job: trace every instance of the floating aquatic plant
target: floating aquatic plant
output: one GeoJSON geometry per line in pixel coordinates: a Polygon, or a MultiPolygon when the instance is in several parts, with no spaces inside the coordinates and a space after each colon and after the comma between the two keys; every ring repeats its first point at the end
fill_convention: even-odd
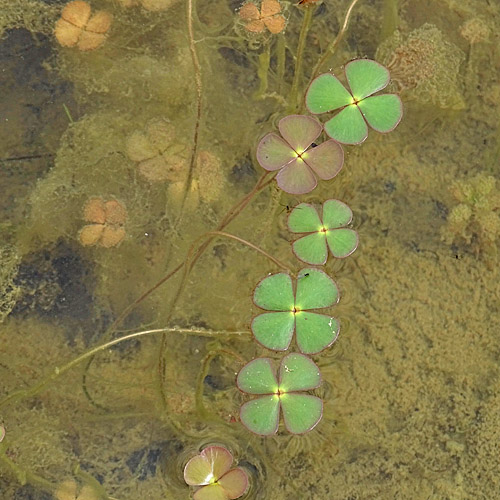
{"type": "Polygon", "coordinates": [[[245,29],[252,33],[262,33],[267,28],[271,33],[276,34],[282,32],[286,25],[286,21],[284,17],[281,13],[281,4],[276,0],[262,0],[260,11],[255,3],[249,2],[244,4],[239,11],[239,16],[245,23],[245,29]]]}
{"type": "Polygon", "coordinates": [[[194,494],[194,500],[226,500],[239,498],[245,493],[248,487],[248,477],[245,471],[239,467],[231,469],[233,461],[233,456],[226,448],[219,446],[210,446],[203,449],[200,454],[195,456],[188,461],[184,469],[184,480],[188,485],[199,487],[194,494]]]}
{"type": "Polygon", "coordinates": [[[110,200],[106,201],[99,197],[88,199],[84,207],[84,220],[91,223],[83,227],[79,233],[79,241],[84,246],[88,246],[99,245],[108,248],[118,245],[124,238],[126,233],[123,226],[127,218],[127,212],[125,206],[120,202],[116,200],[110,200]]]}
{"type": "Polygon", "coordinates": [[[288,218],[288,227],[292,233],[309,233],[294,241],[292,248],[295,254],[300,260],[313,265],[323,265],[327,261],[328,247],[335,258],[345,258],[354,252],[358,244],[358,235],[354,230],[344,227],[352,221],[352,211],[346,204],[338,200],[331,199],[324,202],[321,217],[313,206],[306,203],[302,203],[294,207],[288,218]]]}
{"type": "Polygon", "coordinates": [[[258,145],[256,154],[259,164],[268,171],[279,171],[276,177],[278,186],[285,191],[292,194],[303,194],[312,191],[317,185],[316,176],[324,180],[329,180],[336,176],[342,168],[344,156],[341,146],[333,140],[328,140],[317,146],[310,147],[322,132],[322,126],[315,118],[303,115],[289,115],[280,120],[278,127],[282,137],[274,133],[270,133],[263,137],[258,145]]]}
{"type": "Polygon", "coordinates": [[[322,418],[323,404],[321,399],[313,395],[300,393],[320,387],[321,379],[319,370],[314,362],[302,354],[292,353],[282,359],[279,370],[279,382],[276,377],[271,358],[257,358],[245,365],[238,374],[237,381],[238,388],[245,393],[262,396],[243,404],[240,411],[241,422],[252,432],[262,435],[271,435],[277,432],[279,423],[280,406],[282,410],[285,426],[289,432],[296,434],[306,433],[314,428],[322,418]]]}
{"type": "Polygon", "coordinates": [[[97,11],[92,16],[91,7],[86,1],[76,0],[67,4],[63,9],[61,14],[61,18],[57,21],[54,32],[56,38],[61,45],[65,47],[71,47],[75,46],[82,51],[94,50],[103,44],[106,39],[112,20],[112,15],[104,11],[97,11]]]}
{"type": "Polygon", "coordinates": [[[376,131],[385,133],[393,130],[401,119],[403,110],[401,100],[397,94],[372,95],[389,85],[390,77],[389,71],[383,66],[373,60],[361,59],[348,63],[345,67],[345,74],[349,87],[349,91],[332,73],[326,73],[319,76],[312,82],[306,94],[306,106],[312,114],[321,114],[339,109],[341,110],[324,124],[325,131],[332,139],[345,144],[358,144],[363,142],[368,134],[368,125],[376,131]]]}
{"type": "Polygon", "coordinates": [[[127,138],[126,145],[127,156],[133,161],[137,163],[139,173],[150,182],[185,182],[189,163],[185,153],[187,146],[177,139],[175,128],[171,123],[163,119],[154,119],[148,122],[144,131],[140,130],[135,131],[127,138]]]}
{"type": "Polygon", "coordinates": [[[274,274],[263,279],[256,287],[253,298],[255,305],[262,309],[273,312],[260,314],[253,319],[251,327],[256,340],[265,347],[272,350],[288,350],[295,331],[297,345],[300,351],[307,354],[312,354],[320,352],[329,346],[336,340],[339,330],[339,324],[337,320],[330,316],[309,311],[329,307],[338,302],[339,294],[335,282],[321,270],[312,268],[301,270],[296,281],[296,292],[294,293],[292,279],[289,274],[283,273],[274,274]]]}

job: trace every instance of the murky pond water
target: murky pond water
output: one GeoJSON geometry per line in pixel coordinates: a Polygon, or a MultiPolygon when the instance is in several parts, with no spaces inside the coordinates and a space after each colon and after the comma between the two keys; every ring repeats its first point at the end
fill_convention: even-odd
{"type": "Polygon", "coordinates": [[[0,421],[6,433],[0,445],[0,497],[7,499],[189,499],[193,494],[182,478],[186,461],[210,442],[225,445],[251,478],[246,499],[384,500],[389,499],[497,499],[500,470],[500,373],[498,247],[500,234],[499,3],[492,0],[358,0],[281,1],[244,9],[238,0],[93,0],[85,3],[42,0],[0,0],[0,381],[0,421]],[[258,311],[251,299],[258,281],[281,270],[269,255],[296,273],[302,266],[292,252],[286,217],[301,201],[319,205],[328,198],[340,198],[352,208],[360,245],[349,259],[329,259],[324,268],[340,287],[341,302],[327,311],[342,322],[339,339],[314,357],[324,380],[314,394],[324,400],[323,418],[309,434],[291,436],[283,426],[271,437],[257,437],[240,424],[239,407],[248,398],[237,389],[234,378],[243,365],[255,357],[283,358],[254,341],[249,325],[258,311]],[[304,94],[312,77],[327,70],[341,76],[344,63],[356,58],[372,58],[391,68],[393,80],[388,91],[400,93],[405,108],[402,122],[389,135],[371,131],[364,144],[346,147],[343,171],[304,196],[283,193],[255,159],[256,144],[288,114],[305,113],[304,94]]]}

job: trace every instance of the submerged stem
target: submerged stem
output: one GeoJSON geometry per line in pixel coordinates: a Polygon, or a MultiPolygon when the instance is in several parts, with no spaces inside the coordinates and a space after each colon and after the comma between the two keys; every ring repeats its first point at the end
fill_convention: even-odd
{"type": "Polygon", "coordinates": [[[11,402],[15,402],[35,395],[42,391],[49,383],[55,380],[68,371],[87,359],[92,357],[98,353],[124,341],[142,336],[160,333],[164,333],[172,329],[168,329],[162,328],[158,329],[148,330],[132,333],[104,343],[95,347],[75,358],[61,367],[55,367],[50,374],[42,378],[39,382],[28,388],[13,392],[0,401],[0,409],[11,402]]]}
{"type": "Polygon", "coordinates": [[[303,55],[308,33],[310,28],[313,14],[315,10],[315,7],[307,7],[305,12],[300,33],[295,64],[294,75],[291,89],[289,103],[290,101],[289,109],[289,113],[296,112],[300,105],[298,102],[298,92],[299,82],[302,75],[303,55]]]}
{"type": "Polygon", "coordinates": [[[221,354],[226,354],[234,358],[242,364],[245,364],[245,360],[234,351],[228,349],[220,348],[222,349],[212,350],[208,352],[202,361],[201,365],[201,369],[198,376],[197,385],[195,396],[195,403],[197,412],[201,418],[207,419],[211,416],[205,407],[203,400],[204,384],[205,378],[208,374],[212,360],[217,356],[221,354]]]}
{"type": "Polygon", "coordinates": [[[334,52],[337,46],[340,42],[345,34],[347,30],[350,18],[352,14],[353,9],[359,0],[352,0],[347,10],[344,20],[344,22],[337,36],[328,46],[323,55],[319,60],[315,66],[313,71],[311,75],[310,82],[318,75],[321,68],[325,62],[334,52]]]}
{"type": "Polygon", "coordinates": [[[195,45],[193,22],[193,6],[194,0],[187,0],[187,22],[189,41],[189,48],[194,69],[195,83],[197,96],[196,109],[197,107],[195,125],[193,135],[193,143],[189,168],[184,190],[178,218],[176,227],[182,218],[185,204],[189,193],[191,189],[192,182],[198,154],[199,133],[202,114],[202,88],[201,67],[195,45]]]}

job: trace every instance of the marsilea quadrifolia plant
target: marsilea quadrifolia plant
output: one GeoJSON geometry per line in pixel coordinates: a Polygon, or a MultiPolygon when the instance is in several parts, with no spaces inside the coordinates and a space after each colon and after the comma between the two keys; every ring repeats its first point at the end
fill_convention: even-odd
{"type": "MultiPolygon", "coordinates": [[[[241,369],[237,378],[237,387],[244,393],[257,396],[243,404],[240,411],[241,422],[251,431],[260,435],[272,435],[278,431],[281,409],[286,430],[295,434],[307,433],[321,421],[323,406],[321,399],[309,393],[320,385],[321,377],[318,366],[305,355],[317,354],[331,346],[339,335],[339,323],[334,317],[317,311],[331,307],[339,301],[339,294],[335,282],[321,269],[313,267],[300,270],[295,277],[283,272],[267,276],[259,282],[254,293],[254,304],[265,311],[254,317],[251,328],[257,342],[270,350],[285,351],[293,345],[301,352],[287,354],[281,361],[277,376],[270,358],[258,358],[251,361],[241,369]]],[[[369,127],[383,133],[393,130],[402,118],[402,102],[396,94],[378,94],[390,81],[389,71],[377,62],[366,59],[350,61],[345,67],[346,87],[334,74],[326,73],[314,78],[306,94],[306,107],[313,115],[337,111],[324,125],[315,118],[301,115],[292,115],[282,118],[278,125],[280,135],[272,132],[264,136],[257,147],[256,156],[260,166],[269,171],[278,171],[276,178],[278,188],[296,195],[308,193],[316,187],[318,180],[331,180],[342,168],[344,156],[341,144],[361,144],[367,137],[369,127]],[[331,138],[319,144],[315,143],[324,131],[331,138]]],[[[352,219],[352,210],[340,200],[328,199],[319,207],[306,203],[299,203],[288,216],[288,229],[297,236],[291,245],[297,258],[309,265],[320,266],[325,264],[330,253],[336,258],[345,258],[357,250],[358,234],[348,226],[352,219]]]]}

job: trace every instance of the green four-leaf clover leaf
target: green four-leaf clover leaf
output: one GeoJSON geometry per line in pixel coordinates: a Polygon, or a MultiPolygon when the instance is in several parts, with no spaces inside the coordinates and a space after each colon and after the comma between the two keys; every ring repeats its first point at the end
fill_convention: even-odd
{"type": "Polygon", "coordinates": [[[293,353],[284,357],[281,362],[279,372],[279,381],[276,377],[271,358],[257,358],[250,362],[242,368],[237,377],[237,384],[240,390],[246,393],[261,396],[242,405],[240,412],[241,422],[252,432],[262,435],[272,435],[278,431],[280,406],[283,412],[284,422],[287,429],[290,433],[301,434],[307,432],[316,426],[322,416],[323,404],[321,399],[312,395],[299,393],[319,387],[321,380],[319,369],[314,362],[304,355],[297,353],[293,353]]]}
{"type": "Polygon", "coordinates": [[[349,91],[332,73],[326,73],[318,76],[311,84],[306,94],[306,106],[311,113],[319,114],[339,109],[341,110],[324,124],[325,131],[332,139],[345,144],[360,144],[365,140],[368,134],[368,125],[377,131],[385,133],[393,130],[401,120],[403,112],[402,103],[398,95],[394,94],[372,95],[388,86],[390,79],[389,71],[383,66],[372,60],[360,59],[348,63],[345,67],[345,74],[349,87],[349,91]]]}
{"type": "Polygon", "coordinates": [[[254,293],[254,303],[260,308],[271,312],[258,315],[253,319],[251,327],[256,340],[268,349],[280,351],[288,349],[295,331],[297,345],[300,351],[307,354],[312,354],[320,352],[332,344],[337,338],[339,331],[339,322],[331,316],[310,312],[310,310],[329,307],[338,302],[339,298],[338,288],[333,280],[321,270],[311,268],[301,270],[297,277],[295,294],[291,276],[285,273],[274,274],[263,279],[257,286],[254,293]]]}
{"type": "Polygon", "coordinates": [[[316,265],[324,265],[327,259],[328,247],[335,258],[345,258],[354,252],[358,244],[358,235],[354,230],[344,227],[352,221],[352,212],[348,206],[339,200],[331,199],[324,202],[321,217],[313,206],[307,203],[301,203],[294,208],[288,217],[288,227],[292,233],[309,233],[295,241],[292,246],[294,252],[299,259],[309,264],[316,265]]]}

